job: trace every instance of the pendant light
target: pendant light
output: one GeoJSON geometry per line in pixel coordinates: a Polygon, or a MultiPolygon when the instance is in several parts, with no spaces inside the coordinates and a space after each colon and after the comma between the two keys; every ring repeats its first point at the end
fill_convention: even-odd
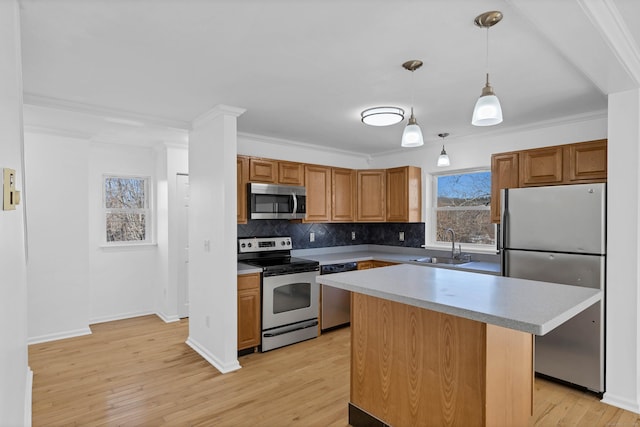
{"type": "Polygon", "coordinates": [[[438,156],[437,165],[439,167],[445,167],[450,165],[450,160],[445,150],[444,144],[444,140],[448,135],[449,137],[449,133],[441,133],[437,135],[443,139],[443,144],[441,153],[439,157],[438,156]]]}
{"type": "Polygon", "coordinates": [[[502,110],[499,100],[495,94],[492,87],[489,82],[489,28],[501,21],[503,16],[501,12],[497,11],[490,11],[477,16],[474,21],[475,25],[481,28],[486,28],[487,32],[486,37],[486,83],[479,98],[476,102],[472,118],[472,125],[477,126],[490,126],[499,124],[503,121],[502,110]]]}
{"type": "MultiPolygon", "coordinates": [[[[408,123],[403,132],[401,143],[401,147],[417,147],[423,145],[423,138],[421,130],[416,121],[413,110],[413,90],[412,92],[412,99],[411,114],[408,123]]],[[[405,69],[411,71],[412,73],[423,65],[423,62],[419,60],[411,60],[401,64],[405,69]]]]}

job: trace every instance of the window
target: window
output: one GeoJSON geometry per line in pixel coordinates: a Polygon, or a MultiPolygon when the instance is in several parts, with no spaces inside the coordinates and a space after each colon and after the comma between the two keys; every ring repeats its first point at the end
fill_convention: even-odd
{"type": "Polygon", "coordinates": [[[149,178],[144,177],[104,176],[104,192],[103,203],[105,218],[106,243],[146,243],[151,241],[151,218],[149,206],[149,178]]]}
{"type": "Polygon", "coordinates": [[[436,176],[434,180],[434,209],[435,217],[433,234],[435,243],[450,242],[450,237],[446,231],[449,227],[454,230],[456,237],[456,244],[460,243],[470,245],[496,245],[496,228],[491,222],[490,210],[491,194],[491,173],[487,171],[474,171],[457,174],[436,176]]]}

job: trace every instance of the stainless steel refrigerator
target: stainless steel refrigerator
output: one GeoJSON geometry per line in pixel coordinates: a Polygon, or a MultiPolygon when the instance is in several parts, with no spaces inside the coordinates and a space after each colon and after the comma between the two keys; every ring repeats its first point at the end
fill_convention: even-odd
{"type": "MultiPolygon", "coordinates": [[[[501,237],[502,271],[505,276],[595,288],[605,291],[606,225],[606,184],[580,184],[572,185],[510,189],[501,191],[502,203],[501,237]]],[[[605,356],[604,333],[604,309],[604,299],[544,336],[535,336],[535,368],[536,372],[598,392],[604,392],[604,360],[605,356]]]]}

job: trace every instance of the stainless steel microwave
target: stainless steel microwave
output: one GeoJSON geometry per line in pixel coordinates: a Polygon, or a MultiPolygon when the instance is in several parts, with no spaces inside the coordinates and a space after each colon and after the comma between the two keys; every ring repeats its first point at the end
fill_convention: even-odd
{"type": "Polygon", "coordinates": [[[249,197],[248,206],[251,219],[303,219],[306,215],[306,187],[298,186],[272,184],[248,183],[248,190],[249,197]]]}

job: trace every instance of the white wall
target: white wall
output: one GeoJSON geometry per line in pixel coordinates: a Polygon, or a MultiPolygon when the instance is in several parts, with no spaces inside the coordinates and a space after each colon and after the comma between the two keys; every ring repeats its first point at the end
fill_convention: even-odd
{"type": "MultiPolygon", "coordinates": [[[[0,211],[0,270],[2,277],[0,284],[0,425],[12,426],[31,425],[31,373],[27,364],[27,295],[26,262],[24,232],[24,211],[27,194],[23,192],[24,202],[13,211],[0,211]]],[[[0,84],[0,168],[10,168],[17,171],[17,189],[24,191],[22,143],[22,81],[20,57],[20,47],[19,8],[15,0],[0,1],[0,84]]]]}
{"type": "Polygon", "coordinates": [[[155,285],[155,294],[157,313],[166,321],[173,321],[178,320],[178,277],[177,264],[183,262],[183,249],[177,246],[178,235],[180,231],[178,221],[179,215],[177,211],[176,174],[188,174],[188,148],[184,146],[165,144],[156,150],[157,196],[157,228],[158,258],[157,281],[155,285]]]}
{"type": "Polygon", "coordinates": [[[29,342],[39,342],[89,333],[89,286],[88,217],[88,164],[89,146],[86,140],[25,132],[25,168],[29,198],[29,208],[27,213],[29,256],[27,275],[29,286],[28,298],[29,304],[29,342]]]}
{"type": "Polygon", "coordinates": [[[194,121],[192,130],[189,135],[189,178],[190,188],[189,227],[189,284],[190,306],[189,337],[187,343],[219,370],[223,373],[238,369],[237,352],[237,255],[236,180],[237,126],[236,119],[244,110],[223,106],[219,106],[194,121]]]}
{"type": "Polygon", "coordinates": [[[637,168],[640,163],[640,90],[635,90],[609,95],[608,197],[607,290],[606,315],[607,320],[606,387],[605,402],[640,413],[640,271],[638,267],[640,256],[640,175],[637,168]]]}
{"type": "MultiPolygon", "coordinates": [[[[88,188],[89,237],[90,293],[90,322],[95,323],[153,313],[156,309],[153,288],[157,277],[155,273],[158,268],[157,259],[157,247],[153,245],[104,247],[104,229],[102,217],[102,186],[104,174],[117,174],[150,177],[153,183],[155,174],[155,154],[152,148],[97,143],[92,142],[90,146],[88,188]]],[[[152,204],[156,201],[153,195],[152,204]]]]}

